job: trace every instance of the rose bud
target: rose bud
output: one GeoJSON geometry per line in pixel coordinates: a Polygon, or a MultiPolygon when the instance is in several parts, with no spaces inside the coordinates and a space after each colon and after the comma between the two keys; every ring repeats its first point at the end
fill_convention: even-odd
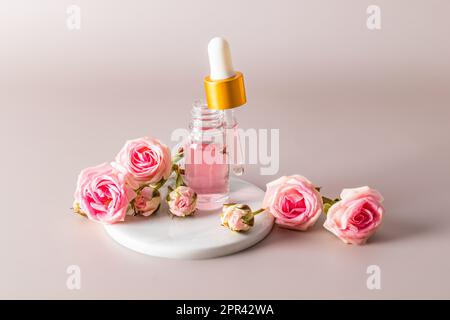
{"type": "Polygon", "coordinates": [[[87,216],[81,209],[80,202],[79,204],[78,200],[74,200],[72,209],[74,213],[76,213],[82,216],[87,217],[87,216]]]}
{"type": "Polygon", "coordinates": [[[223,207],[223,211],[221,215],[221,221],[222,225],[227,227],[233,231],[246,231],[250,229],[254,224],[254,216],[265,210],[263,209],[253,212],[249,206],[245,204],[225,204],[223,207]]]}
{"type": "Polygon", "coordinates": [[[197,195],[192,188],[185,186],[181,185],[174,190],[169,187],[169,193],[166,198],[168,203],[170,212],[174,215],[179,217],[183,217],[191,215],[196,211],[196,205],[197,195]]]}
{"type": "Polygon", "coordinates": [[[282,227],[304,231],[313,226],[321,214],[323,207],[322,197],[313,184],[303,176],[297,175],[291,176],[284,176],[274,181],[267,184],[267,190],[263,202],[263,207],[267,209],[275,218],[275,223],[282,227]]]}
{"type": "Polygon", "coordinates": [[[149,216],[155,212],[159,209],[161,202],[160,192],[149,187],[145,187],[137,193],[138,194],[132,203],[132,209],[134,210],[134,214],[145,216],[149,216]]]}
{"type": "Polygon", "coordinates": [[[79,214],[87,216],[90,219],[98,222],[110,224],[123,221],[126,215],[127,209],[130,202],[136,195],[134,191],[127,186],[124,172],[119,171],[110,164],[105,163],[98,166],[84,169],[80,173],[78,178],[76,191],[74,197],[74,211],[79,214]]]}
{"type": "Polygon", "coordinates": [[[127,170],[127,179],[130,185],[136,189],[140,186],[148,184],[155,184],[167,180],[171,173],[172,167],[171,155],[169,148],[156,139],[146,137],[128,141],[126,143],[116,157],[116,162],[127,170]]]}
{"type": "Polygon", "coordinates": [[[379,192],[366,186],[358,188],[350,189],[343,189],[340,196],[341,199],[335,203],[328,209],[327,216],[324,227],[334,234],[344,242],[348,244],[355,244],[360,245],[366,243],[367,239],[374,234],[380,225],[383,217],[384,209],[381,203],[384,200],[379,192]]]}

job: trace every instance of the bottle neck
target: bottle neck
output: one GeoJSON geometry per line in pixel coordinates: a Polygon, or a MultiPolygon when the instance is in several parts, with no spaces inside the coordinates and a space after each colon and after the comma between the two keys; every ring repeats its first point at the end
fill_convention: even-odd
{"type": "Polygon", "coordinates": [[[212,110],[208,108],[206,103],[202,101],[196,101],[193,105],[191,112],[191,118],[190,127],[191,131],[199,133],[204,132],[210,130],[222,130],[224,123],[223,113],[218,110],[212,110]]]}

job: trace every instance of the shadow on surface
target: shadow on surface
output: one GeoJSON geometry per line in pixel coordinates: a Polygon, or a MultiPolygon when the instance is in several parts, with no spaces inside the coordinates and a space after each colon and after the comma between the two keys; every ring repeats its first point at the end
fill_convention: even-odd
{"type": "Polygon", "coordinates": [[[393,219],[386,219],[383,224],[378,231],[369,241],[369,243],[383,243],[387,242],[391,243],[397,241],[408,240],[412,238],[416,238],[435,233],[439,230],[441,230],[446,227],[444,224],[434,223],[429,221],[425,222],[414,220],[406,220],[408,219],[401,220],[400,217],[397,217],[393,219]]]}

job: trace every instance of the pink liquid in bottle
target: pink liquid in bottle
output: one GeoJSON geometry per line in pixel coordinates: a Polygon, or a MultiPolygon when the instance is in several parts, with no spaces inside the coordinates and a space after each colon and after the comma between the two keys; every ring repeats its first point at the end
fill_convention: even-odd
{"type": "Polygon", "coordinates": [[[228,197],[229,187],[229,166],[226,160],[226,152],[225,148],[222,144],[206,143],[191,143],[186,147],[185,170],[185,178],[187,185],[194,189],[198,196],[197,203],[200,210],[213,210],[221,207],[228,197]]]}

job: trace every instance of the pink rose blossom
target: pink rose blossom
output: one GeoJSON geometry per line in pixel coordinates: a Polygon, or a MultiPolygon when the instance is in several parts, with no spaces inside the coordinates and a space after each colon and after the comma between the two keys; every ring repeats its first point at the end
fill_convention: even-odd
{"type": "Polygon", "coordinates": [[[139,193],[136,197],[134,203],[134,208],[135,214],[139,214],[143,216],[149,216],[155,212],[159,209],[161,202],[160,192],[149,187],[144,187],[139,193]]]}
{"type": "Polygon", "coordinates": [[[221,221],[222,225],[226,226],[233,231],[245,231],[249,230],[252,225],[253,227],[254,221],[254,216],[251,210],[247,205],[237,204],[232,204],[223,206],[223,211],[221,215],[221,221]]]}
{"type": "Polygon", "coordinates": [[[125,168],[128,172],[127,177],[128,181],[133,188],[136,188],[145,184],[155,184],[159,182],[163,179],[166,179],[170,176],[172,167],[171,156],[169,148],[157,140],[146,137],[127,141],[126,143],[116,157],[116,162],[125,168]]]}
{"type": "Polygon", "coordinates": [[[196,202],[197,196],[193,189],[189,187],[185,186],[179,186],[168,194],[167,198],[169,209],[172,214],[176,216],[183,217],[188,216],[194,213],[196,209],[196,202]]]}
{"type": "Polygon", "coordinates": [[[291,176],[284,176],[274,181],[267,184],[267,190],[263,202],[263,207],[267,209],[276,218],[275,223],[283,227],[303,231],[314,225],[321,213],[323,206],[322,197],[311,182],[304,177],[299,175],[293,175],[291,176]]]}
{"type": "Polygon", "coordinates": [[[358,188],[350,189],[343,189],[341,193],[341,200],[333,204],[329,209],[327,213],[327,218],[324,224],[325,228],[334,234],[344,242],[350,244],[355,244],[359,245],[364,244],[371,235],[373,235],[380,225],[383,217],[384,209],[381,204],[383,198],[379,192],[366,186],[358,188]]]}
{"type": "Polygon", "coordinates": [[[119,171],[110,164],[105,163],[98,166],[84,169],[79,174],[76,191],[74,197],[74,210],[78,213],[85,215],[90,219],[98,222],[110,224],[124,220],[129,203],[133,199],[135,195],[134,191],[128,188],[126,182],[124,173],[119,171]]]}

